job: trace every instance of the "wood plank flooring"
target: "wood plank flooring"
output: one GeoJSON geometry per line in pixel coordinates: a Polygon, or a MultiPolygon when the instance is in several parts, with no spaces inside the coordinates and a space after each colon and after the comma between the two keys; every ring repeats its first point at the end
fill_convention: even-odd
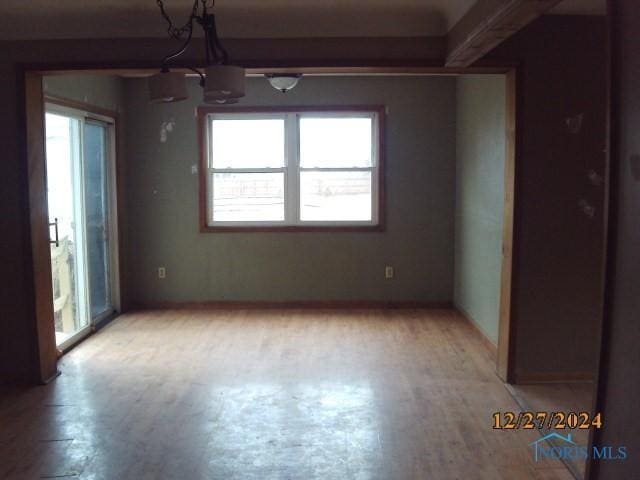
{"type": "MultiPolygon", "coordinates": [[[[573,382],[569,383],[553,383],[522,385],[511,385],[507,387],[518,403],[522,410],[532,411],[561,412],[592,412],[594,385],[590,382],[573,382]]],[[[577,479],[584,479],[586,470],[586,461],[581,459],[568,459],[564,461],[577,479]]],[[[580,445],[589,445],[589,430],[574,429],[571,433],[575,442],[580,445]]],[[[560,442],[552,440],[550,444],[560,446],[560,442]]],[[[550,432],[544,430],[543,435],[550,432]]]]}
{"type": "Polygon", "coordinates": [[[540,437],[535,431],[493,431],[491,413],[520,408],[495,374],[495,360],[477,333],[459,314],[448,310],[364,310],[360,311],[238,310],[165,310],[125,314],[67,354],[60,362],[61,376],[48,386],[3,391],[0,397],[0,479],[62,478],[106,479],[243,479],[406,479],[567,480],[572,478],[560,461],[535,462],[529,444],[540,437]]]}

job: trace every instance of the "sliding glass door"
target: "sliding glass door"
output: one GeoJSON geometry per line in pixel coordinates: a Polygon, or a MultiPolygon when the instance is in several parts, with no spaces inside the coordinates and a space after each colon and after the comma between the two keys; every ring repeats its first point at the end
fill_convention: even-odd
{"type": "Polygon", "coordinates": [[[113,223],[111,217],[112,165],[113,125],[106,120],[91,118],[84,112],[48,105],[45,117],[49,220],[51,232],[51,258],[56,340],[59,347],[64,348],[88,333],[92,325],[115,312],[113,272],[114,260],[110,241],[113,223]]]}
{"type": "Polygon", "coordinates": [[[96,321],[113,312],[113,304],[111,298],[110,276],[109,221],[108,167],[108,125],[94,121],[86,121],[84,125],[84,157],[85,211],[89,296],[90,312],[92,320],[96,321]]]}
{"type": "Polygon", "coordinates": [[[51,258],[56,344],[61,345],[88,326],[87,301],[84,286],[86,282],[84,268],[84,230],[82,226],[82,213],[81,190],[77,189],[81,179],[81,123],[78,119],[52,113],[46,113],[46,152],[49,223],[51,232],[51,258]]]}

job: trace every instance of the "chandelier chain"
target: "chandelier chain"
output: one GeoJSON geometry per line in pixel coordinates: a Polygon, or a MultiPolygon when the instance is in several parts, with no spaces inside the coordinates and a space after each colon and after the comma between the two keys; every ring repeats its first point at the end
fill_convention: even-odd
{"type": "Polygon", "coordinates": [[[180,27],[175,27],[170,17],[166,11],[163,0],[156,0],[162,16],[167,23],[168,27],[167,31],[170,38],[176,39],[183,43],[179,50],[168,55],[163,58],[162,65],[163,71],[168,71],[168,63],[185,53],[190,44],[194,32],[193,27],[195,21],[203,28],[205,41],[206,65],[226,65],[228,62],[228,54],[220,41],[216,30],[215,17],[213,13],[208,12],[215,7],[215,0],[193,0],[193,4],[191,13],[187,23],[180,27]],[[201,13],[197,12],[201,6],[201,13]],[[186,36],[186,40],[181,37],[186,36]]]}
{"type": "MultiPolygon", "coordinates": [[[[169,36],[175,39],[180,40],[185,33],[192,31],[193,27],[193,19],[197,17],[198,0],[194,0],[191,14],[187,22],[183,26],[179,27],[174,27],[173,23],[170,17],[166,11],[162,0],[156,0],[162,16],[168,24],[167,32],[169,36]]],[[[206,0],[203,0],[203,6],[206,2],[206,0]]]]}

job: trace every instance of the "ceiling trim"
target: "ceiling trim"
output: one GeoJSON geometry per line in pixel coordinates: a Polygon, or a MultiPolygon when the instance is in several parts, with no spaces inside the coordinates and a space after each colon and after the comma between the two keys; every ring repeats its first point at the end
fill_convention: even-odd
{"type": "MultiPolygon", "coordinates": [[[[456,67],[414,67],[410,66],[404,67],[372,67],[339,67],[253,68],[246,69],[246,76],[259,76],[270,73],[300,73],[307,76],[422,76],[476,74],[504,74],[510,71],[514,66],[483,66],[462,68],[456,67]]],[[[57,65],[25,66],[25,70],[46,76],[67,75],[114,75],[133,78],[143,78],[157,73],[157,68],[116,68],[110,67],[98,68],[94,65],[84,68],[77,65],[67,68],[57,65]]],[[[171,70],[195,76],[192,70],[184,68],[177,68],[171,70]]]]}

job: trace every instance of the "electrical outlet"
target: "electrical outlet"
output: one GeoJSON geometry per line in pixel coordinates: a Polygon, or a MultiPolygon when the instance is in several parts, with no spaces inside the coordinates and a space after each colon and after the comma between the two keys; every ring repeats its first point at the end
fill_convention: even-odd
{"type": "Polygon", "coordinates": [[[161,279],[165,279],[166,277],[166,271],[165,267],[159,267],[158,270],[158,278],[161,279]]]}
{"type": "Polygon", "coordinates": [[[385,277],[386,279],[390,279],[394,277],[394,270],[392,266],[385,266],[385,277]]]}

